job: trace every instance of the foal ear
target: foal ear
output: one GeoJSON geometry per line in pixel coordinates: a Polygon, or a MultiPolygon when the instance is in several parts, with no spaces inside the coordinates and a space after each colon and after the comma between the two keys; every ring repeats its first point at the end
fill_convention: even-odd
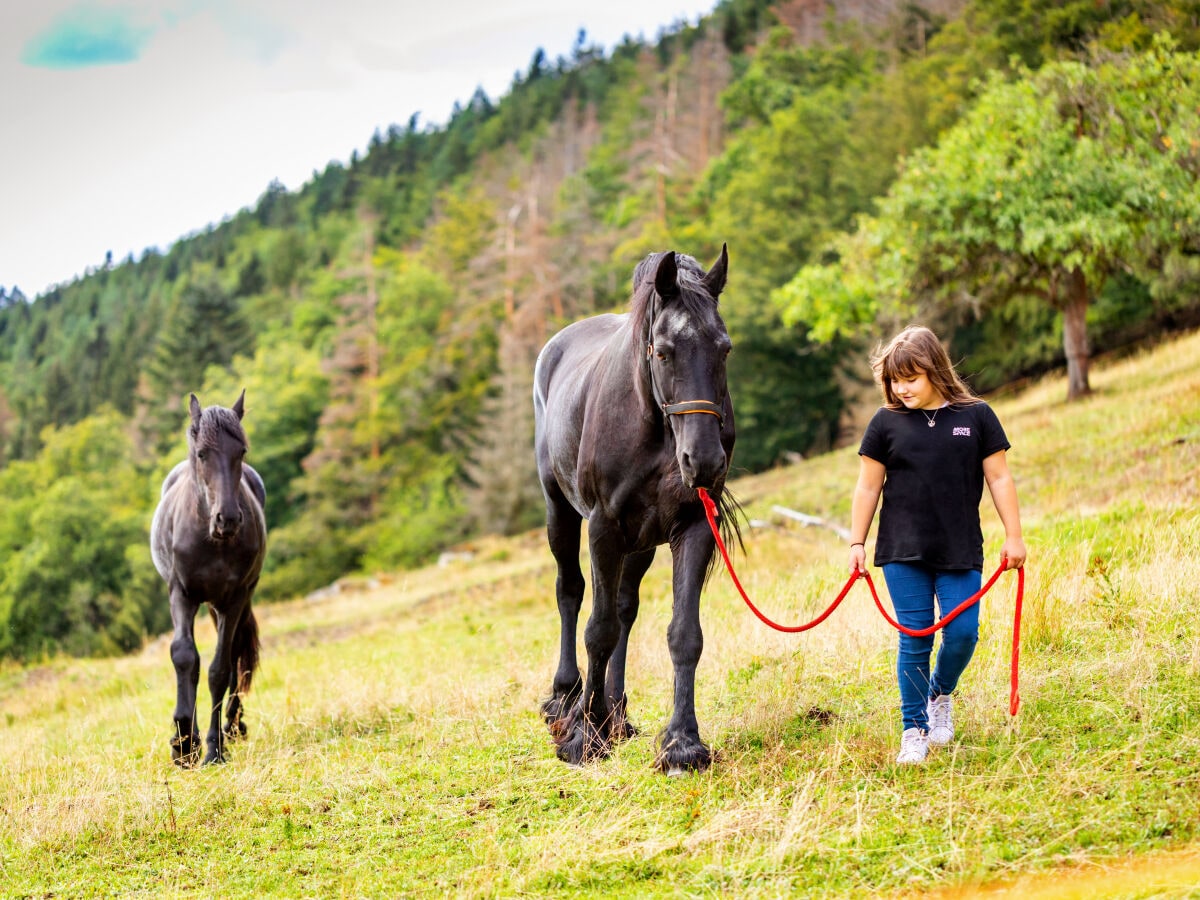
{"type": "Polygon", "coordinates": [[[241,393],[231,408],[240,421],[243,417],[244,413],[244,400],[245,390],[244,387],[241,393]]]}
{"type": "Polygon", "coordinates": [[[668,250],[663,255],[658,265],[655,275],[655,288],[658,294],[665,299],[677,295],[679,291],[677,280],[678,271],[676,261],[676,253],[672,250],[668,250]]]}
{"type": "Polygon", "coordinates": [[[728,268],[727,244],[723,243],[721,253],[718,259],[704,277],[703,281],[711,297],[717,298],[724,288],[726,283],[728,268]]]}
{"type": "Polygon", "coordinates": [[[190,396],[189,408],[192,421],[193,430],[198,430],[201,419],[201,406],[195,394],[193,392],[190,396]]]}

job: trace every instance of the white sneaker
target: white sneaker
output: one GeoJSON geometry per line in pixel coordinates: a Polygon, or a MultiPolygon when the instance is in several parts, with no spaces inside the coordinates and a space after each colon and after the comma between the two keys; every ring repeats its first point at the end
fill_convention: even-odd
{"type": "Polygon", "coordinates": [[[928,753],[929,738],[926,732],[919,728],[914,727],[904,730],[901,741],[900,750],[896,760],[898,764],[912,764],[924,762],[928,753]]]}
{"type": "Polygon", "coordinates": [[[953,740],[955,733],[952,716],[952,704],[950,695],[943,694],[934,699],[929,700],[927,706],[927,713],[929,729],[928,734],[928,740],[931,745],[938,746],[943,746],[953,740]]]}

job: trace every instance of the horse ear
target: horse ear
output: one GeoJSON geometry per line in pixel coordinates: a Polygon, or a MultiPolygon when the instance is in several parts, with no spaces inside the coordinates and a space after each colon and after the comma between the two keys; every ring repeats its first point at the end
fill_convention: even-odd
{"type": "Polygon", "coordinates": [[[242,392],[231,408],[233,412],[237,415],[238,419],[241,420],[244,414],[244,401],[245,389],[243,388],[242,392]]]}
{"type": "Polygon", "coordinates": [[[705,285],[711,297],[717,298],[724,288],[726,283],[728,268],[727,244],[723,243],[720,256],[703,279],[705,285]]]}
{"type": "Polygon", "coordinates": [[[201,419],[201,408],[200,403],[195,394],[193,392],[190,396],[189,408],[192,421],[193,429],[198,430],[201,419]]]}
{"type": "Polygon", "coordinates": [[[665,299],[677,295],[679,291],[677,280],[678,271],[676,261],[676,253],[672,250],[668,250],[663,255],[658,265],[655,276],[655,288],[658,294],[665,299]]]}

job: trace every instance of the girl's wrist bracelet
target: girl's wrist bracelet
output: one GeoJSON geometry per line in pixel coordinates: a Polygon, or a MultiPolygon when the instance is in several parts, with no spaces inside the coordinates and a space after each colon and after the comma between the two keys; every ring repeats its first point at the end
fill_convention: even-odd
{"type": "Polygon", "coordinates": [[[863,546],[865,550],[865,546],[864,542],[854,542],[850,544],[850,547],[859,546],[863,546]]]}

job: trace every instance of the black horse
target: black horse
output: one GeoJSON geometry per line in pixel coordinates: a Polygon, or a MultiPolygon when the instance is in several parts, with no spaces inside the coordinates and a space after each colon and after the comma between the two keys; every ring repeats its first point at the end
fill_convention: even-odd
{"type": "MultiPolygon", "coordinates": [[[[540,352],[534,374],[535,453],[547,509],[547,538],[558,567],[556,589],[561,628],[559,661],[550,696],[541,706],[562,760],[575,765],[607,756],[613,742],[636,733],[626,718],[625,669],[628,637],[638,611],[640,583],[661,543],[670,543],[673,568],[673,611],[667,637],[674,670],[674,711],[661,739],[655,766],[671,774],[707,768],[711,761],[710,749],[701,741],[694,706],[695,673],[703,643],[699,612],[700,593],[716,549],[696,488],[706,488],[724,510],[732,507],[724,488],[735,440],[733,409],[726,387],[726,358],[732,347],[716,300],[726,284],[728,257],[725,247],[708,273],[692,258],[672,251],[648,256],[635,270],[631,311],[577,321],[553,337],[540,352]],[[583,680],[576,661],[576,630],[585,584],[579,561],[582,519],[587,519],[592,572],[593,608],[584,632],[589,671],[583,680]]],[[[724,515],[723,525],[734,523],[735,515],[724,515]]]]}
{"type": "Polygon", "coordinates": [[[240,699],[249,689],[259,656],[258,628],[250,605],[264,559],[266,545],[265,492],[261,477],[243,460],[248,444],[241,422],[244,411],[244,390],[231,409],[213,406],[203,410],[194,393],[190,398],[189,455],[166,476],[151,528],[150,543],[155,566],[168,585],[174,634],[170,652],[177,679],[177,701],[174,713],[175,732],[171,740],[172,757],[179,766],[193,766],[200,754],[200,738],[195,721],[200,661],[193,634],[194,618],[201,604],[206,602],[217,631],[217,644],[207,677],[213,702],[203,764],[224,762],[225,739],[246,734],[240,699]],[[227,690],[229,695],[224,732],[221,728],[221,707],[227,690]]]}

